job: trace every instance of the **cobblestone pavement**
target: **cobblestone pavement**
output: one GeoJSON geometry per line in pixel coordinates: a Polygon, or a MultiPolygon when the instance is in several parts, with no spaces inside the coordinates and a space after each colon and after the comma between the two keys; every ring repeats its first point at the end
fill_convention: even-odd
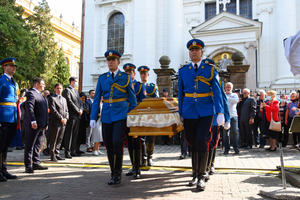
{"type": "MultiPolygon", "coordinates": [[[[275,175],[271,174],[242,172],[240,173],[229,172],[225,173],[219,171],[211,177],[204,192],[196,192],[194,188],[186,187],[187,183],[191,178],[191,172],[187,171],[159,169],[161,170],[152,169],[142,172],[142,178],[138,180],[134,180],[130,177],[123,176],[122,183],[117,186],[109,186],[105,183],[108,181],[110,171],[107,165],[101,168],[57,167],[51,167],[46,171],[37,171],[33,174],[24,174],[24,166],[9,166],[9,171],[19,176],[19,180],[11,180],[5,183],[0,183],[0,199],[33,199],[41,200],[72,199],[76,200],[87,199],[169,199],[175,200],[178,199],[240,199],[268,199],[258,195],[260,190],[266,190],[279,189],[281,186],[281,180],[275,175]]],[[[261,149],[241,150],[241,155],[235,155],[231,154],[224,156],[220,148],[217,153],[216,164],[216,168],[242,168],[265,169],[275,169],[280,163],[279,152],[271,153],[261,149]]],[[[190,159],[178,160],[180,153],[180,147],[175,145],[165,146],[156,145],[155,149],[154,162],[155,166],[177,166],[190,167],[191,163],[190,159]]],[[[60,162],[58,163],[84,163],[107,164],[106,154],[96,157],[86,153],[84,156],[60,162]]],[[[300,166],[300,152],[286,148],[284,151],[286,165],[300,166]]],[[[9,161],[23,161],[23,151],[14,150],[13,152],[8,154],[9,161]]],[[[125,148],[124,165],[129,164],[129,157],[125,148]]],[[[44,163],[51,163],[48,157],[42,156],[44,163]]],[[[124,168],[124,173],[128,170],[124,168]]],[[[103,147],[100,149],[105,152],[103,147]]]]}

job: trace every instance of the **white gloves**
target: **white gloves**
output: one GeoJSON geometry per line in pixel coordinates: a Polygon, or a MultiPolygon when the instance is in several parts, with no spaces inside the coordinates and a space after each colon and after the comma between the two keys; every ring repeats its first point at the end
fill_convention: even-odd
{"type": "Polygon", "coordinates": [[[224,114],[222,113],[218,113],[217,119],[217,123],[219,127],[220,126],[224,125],[225,121],[224,114]]]}
{"type": "Polygon", "coordinates": [[[230,123],[231,122],[226,121],[228,122],[225,122],[224,128],[225,130],[229,130],[231,126],[230,123]]]}
{"type": "Polygon", "coordinates": [[[96,120],[90,120],[90,126],[91,128],[95,128],[96,126],[96,120]]]}

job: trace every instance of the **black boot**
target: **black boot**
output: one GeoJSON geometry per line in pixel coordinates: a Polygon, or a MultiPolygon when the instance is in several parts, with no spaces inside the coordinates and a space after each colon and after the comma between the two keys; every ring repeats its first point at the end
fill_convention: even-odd
{"type": "Polygon", "coordinates": [[[209,148],[208,157],[207,165],[205,175],[204,175],[206,183],[209,179],[209,174],[211,166],[212,157],[213,151],[213,149],[209,148]]]}
{"type": "Polygon", "coordinates": [[[208,156],[208,152],[199,152],[198,155],[198,175],[197,190],[202,191],[206,190],[205,189],[205,174],[207,166],[208,156]]]}
{"type": "Polygon", "coordinates": [[[122,168],[123,158],[123,154],[116,154],[114,155],[115,157],[115,167],[114,171],[115,169],[114,184],[117,185],[115,184],[120,184],[121,182],[122,168]]]}
{"type": "Polygon", "coordinates": [[[192,155],[192,179],[188,184],[188,186],[191,186],[196,185],[197,181],[197,162],[198,158],[197,154],[198,154],[197,152],[193,152],[191,153],[192,155]]]}
{"type": "Polygon", "coordinates": [[[141,138],[141,155],[142,153],[141,158],[141,166],[146,166],[146,158],[147,160],[146,151],[146,137],[144,136],[142,137],[141,138]]]}
{"type": "Polygon", "coordinates": [[[2,167],[2,175],[7,179],[17,179],[17,176],[15,175],[10,174],[7,170],[6,163],[7,153],[2,153],[2,159],[1,161],[2,165],[1,169],[2,167]]]}
{"type": "Polygon", "coordinates": [[[216,154],[216,149],[215,147],[212,153],[212,156],[211,161],[209,174],[212,175],[215,173],[214,163],[216,154]]]}
{"type": "Polygon", "coordinates": [[[115,170],[114,171],[115,162],[114,155],[109,151],[107,151],[107,155],[111,171],[111,177],[109,181],[108,180],[108,185],[112,185],[114,184],[115,170]]]}
{"type": "Polygon", "coordinates": [[[139,138],[135,138],[133,142],[134,142],[134,152],[133,156],[134,164],[134,173],[133,175],[135,179],[141,178],[140,177],[141,173],[140,168],[140,163],[141,157],[140,159],[141,155],[140,157],[141,154],[140,149],[140,145],[139,138]]]}
{"type": "Polygon", "coordinates": [[[146,140],[147,156],[147,166],[152,166],[153,164],[152,158],[154,150],[154,146],[155,138],[154,136],[149,136],[149,138],[148,136],[146,140]]]}
{"type": "Polygon", "coordinates": [[[7,180],[7,179],[3,174],[2,172],[3,168],[3,162],[2,153],[0,153],[0,182],[6,182],[7,180]]]}

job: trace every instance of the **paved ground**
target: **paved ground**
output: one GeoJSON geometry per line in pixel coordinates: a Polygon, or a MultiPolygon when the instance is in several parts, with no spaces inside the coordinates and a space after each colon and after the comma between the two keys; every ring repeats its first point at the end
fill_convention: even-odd
{"type": "MultiPolygon", "coordinates": [[[[251,172],[238,172],[231,171],[225,172],[221,170],[211,177],[204,192],[198,193],[195,189],[186,186],[187,182],[191,179],[189,171],[171,170],[166,168],[156,169],[152,169],[142,172],[142,178],[138,180],[134,180],[129,177],[123,176],[122,184],[117,186],[108,186],[106,183],[109,176],[109,168],[105,165],[93,168],[67,167],[51,167],[46,171],[37,171],[32,175],[24,174],[24,166],[9,166],[10,171],[18,175],[19,179],[0,184],[0,199],[35,199],[40,200],[73,199],[75,200],[88,199],[170,199],[174,200],[179,199],[266,199],[266,197],[257,195],[260,190],[271,190],[279,189],[281,185],[281,181],[275,174],[270,174],[251,172]]],[[[242,150],[240,155],[236,156],[232,154],[223,157],[221,149],[218,154],[216,161],[216,168],[242,168],[265,169],[275,169],[280,164],[279,153],[269,153],[261,149],[254,149],[250,150],[242,150]]],[[[180,150],[179,146],[172,145],[170,146],[156,146],[154,160],[156,166],[178,166],[191,167],[190,159],[178,160],[180,150]]],[[[105,155],[96,157],[89,154],[82,157],[77,157],[70,160],[64,161],[64,163],[85,163],[106,164],[107,160],[105,155]]],[[[286,165],[300,166],[300,152],[295,150],[291,150],[287,148],[285,151],[285,161],[286,165]]],[[[22,161],[23,156],[23,152],[14,150],[8,157],[10,161],[22,161]]],[[[129,158],[125,150],[124,164],[129,164],[129,158]]],[[[48,158],[43,156],[43,159],[49,164],[48,158]]]]}

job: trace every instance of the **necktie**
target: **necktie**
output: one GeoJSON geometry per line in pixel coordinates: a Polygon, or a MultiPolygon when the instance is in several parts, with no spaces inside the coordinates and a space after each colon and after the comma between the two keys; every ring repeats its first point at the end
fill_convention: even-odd
{"type": "Polygon", "coordinates": [[[114,73],[112,71],[112,77],[114,80],[114,73]]]}
{"type": "Polygon", "coordinates": [[[60,95],[58,96],[59,98],[59,100],[62,105],[62,99],[60,95]]]}
{"type": "Polygon", "coordinates": [[[15,82],[13,77],[11,77],[11,80],[14,85],[15,85],[15,82]]]}
{"type": "Polygon", "coordinates": [[[199,65],[195,64],[194,65],[195,72],[197,72],[198,66],[199,65]]]}

